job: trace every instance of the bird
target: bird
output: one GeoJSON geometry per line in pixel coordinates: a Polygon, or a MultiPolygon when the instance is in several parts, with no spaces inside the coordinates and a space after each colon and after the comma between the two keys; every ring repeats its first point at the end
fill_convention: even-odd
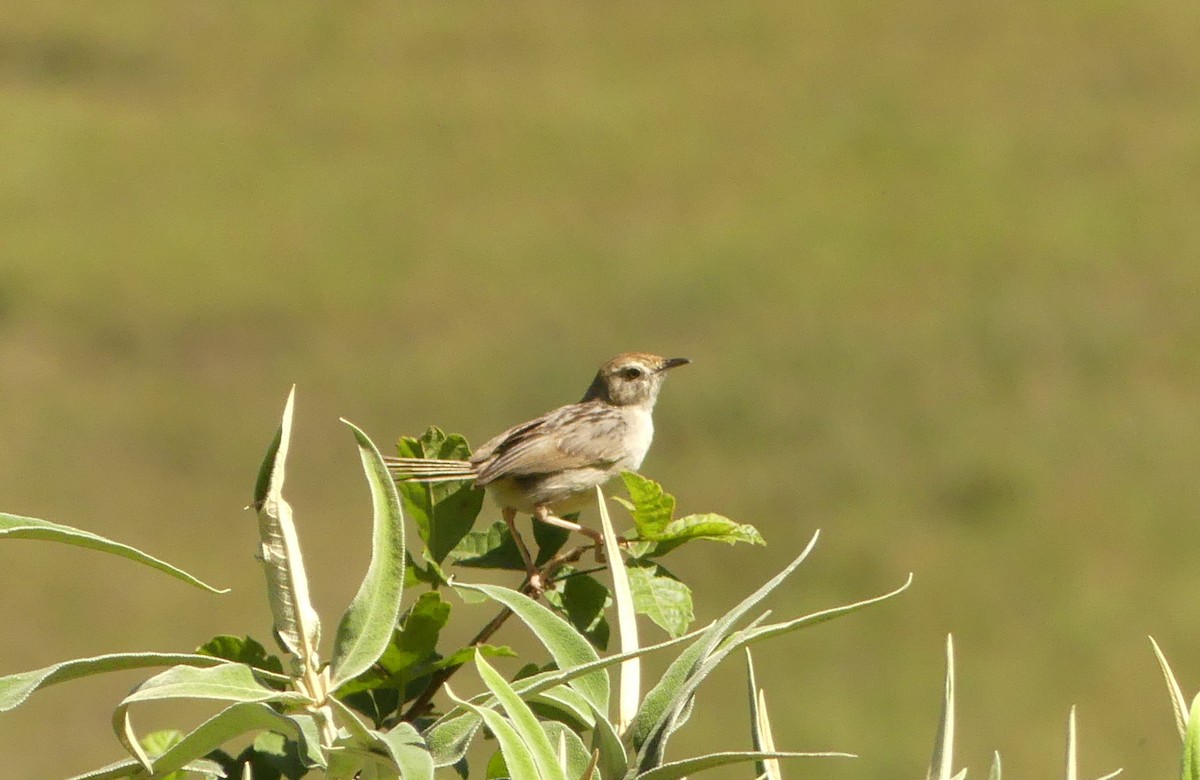
{"type": "Polygon", "coordinates": [[[668,370],[691,363],[687,358],[667,358],[644,352],[623,352],[601,365],[580,401],[558,408],[506,430],[488,440],[466,460],[385,457],[384,461],[396,481],[434,482],[469,481],[477,488],[485,489],[499,507],[524,562],[531,589],[539,593],[545,585],[514,523],[518,513],[530,514],[538,521],[586,534],[595,542],[599,557],[603,539],[600,533],[561,517],[586,506],[594,489],[624,471],[638,470],[650,447],[654,431],[652,412],[668,370]]]}

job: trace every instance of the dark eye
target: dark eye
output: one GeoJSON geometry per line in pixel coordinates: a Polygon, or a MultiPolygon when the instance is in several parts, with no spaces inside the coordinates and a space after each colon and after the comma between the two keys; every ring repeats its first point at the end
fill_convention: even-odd
{"type": "Polygon", "coordinates": [[[640,367],[630,367],[622,370],[621,375],[628,380],[635,380],[641,378],[644,372],[640,367]]]}

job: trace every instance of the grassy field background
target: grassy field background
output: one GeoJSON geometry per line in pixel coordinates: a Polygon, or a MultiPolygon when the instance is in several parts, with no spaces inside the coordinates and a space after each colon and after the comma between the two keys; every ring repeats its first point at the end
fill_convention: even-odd
{"type": "MultiPolygon", "coordinates": [[[[0,509],[82,526],[161,555],[235,591],[217,598],[99,555],[32,542],[0,543],[0,673],[116,650],[187,650],[216,633],[269,634],[252,516],[241,512],[290,383],[300,385],[291,485],[319,608],[331,622],[353,595],[366,562],[369,504],[343,414],[384,444],[435,423],[478,442],[507,425],[578,397],[599,362],[626,348],[692,357],[663,391],[656,445],[643,470],[680,496],[684,511],[718,511],[761,527],[771,546],[754,550],[692,549],[676,564],[709,619],[775,571],[820,527],[823,543],[773,606],[786,615],[886,590],[914,571],[915,586],[896,602],[767,646],[758,657],[782,746],[859,752],[860,761],[794,768],[797,777],[922,777],[936,726],[946,632],[959,643],[961,760],[980,774],[998,748],[1012,777],[1058,776],[1068,707],[1078,704],[1084,775],[1124,766],[1130,778],[1171,776],[1179,745],[1146,634],[1159,638],[1189,693],[1200,684],[1200,579],[1194,545],[1200,509],[1200,6],[1193,2],[849,2],[394,4],[110,3],[84,14],[74,3],[9,2],[0,7],[0,237],[0,509]]],[[[54,687],[0,718],[0,764],[10,777],[58,778],[117,758],[109,712],[138,675],[54,687]]],[[[742,672],[731,668],[704,696],[675,756],[713,744],[745,745],[742,672]]]]}

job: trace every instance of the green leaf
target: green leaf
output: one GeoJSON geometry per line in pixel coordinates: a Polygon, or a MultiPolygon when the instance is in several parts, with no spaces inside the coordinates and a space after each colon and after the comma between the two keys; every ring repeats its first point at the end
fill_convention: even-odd
{"type": "Polygon", "coordinates": [[[608,644],[610,629],[603,610],[611,603],[611,597],[607,588],[591,575],[569,573],[556,579],[561,585],[561,590],[552,590],[544,594],[548,602],[558,609],[562,610],[568,621],[596,647],[604,650],[608,644]]]}
{"type": "MultiPolygon", "coordinates": [[[[507,682],[482,656],[476,656],[476,665],[481,678],[486,686],[494,695],[532,756],[539,775],[546,780],[565,780],[553,747],[532,711],[507,682]]],[[[505,753],[506,761],[509,756],[505,753]]]]}
{"type": "Polygon", "coordinates": [[[261,559],[267,581],[268,599],[272,612],[275,629],[281,641],[306,669],[316,669],[320,665],[316,650],[320,640],[320,622],[309,597],[308,584],[290,505],[282,496],[293,417],[295,390],[293,386],[286,403],[280,427],[264,459],[255,488],[255,508],[258,516],[261,545],[261,559]]]}
{"type": "Polygon", "coordinates": [[[403,691],[412,680],[428,673],[438,665],[436,646],[442,629],[447,623],[452,606],[442,599],[438,591],[428,591],[420,595],[403,619],[403,626],[393,629],[390,643],[373,667],[337,689],[339,697],[344,698],[358,692],[382,687],[386,687],[403,691]]]}
{"type": "Polygon", "coordinates": [[[481,645],[472,645],[460,648],[449,655],[433,663],[430,669],[437,670],[460,666],[472,660],[476,654],[486,657],[502,657],[515,658],[519,656],[511,647],[483,644],[481,645]]]}
{"type": "Polygon", "coordinates": [[[268,653],[263,645],[249,636],[240,638],[229,635],[218,635],[196,649],[196,653],[242,664],[283,676],[284,668],[281,660],[278,656],[268,653]]]}
{"type": "Polygon", "coordinates": [[[660,484],[632,472],[622,472],[621,476],[631,497],[631,503],[622,501],[631,512],[637,531],[638,538],[645,540],[658,540],[670,522],[675,508],[675,500],[673,496],[664,492],[660,484]]]}
{"type": "MultiPolygon", "coordinates": [[[[106,672],[185,664],[200,667],[220,666],[228,663],[223,660],[203,655],[159,653],[119,653],[62,662],[45,668],[0,677],[0,712],[10,710],[21,704],[35,691],[54,684],[106,672]]],[[[287,681],[287,677],[277,677],[273,679],[287,681]]]]}
{"type": "Polygon", "coordinates": [[[694,619],[691,590],[658,564],[630,562],[628,570],[631,591],[635,608],[639,614],[644,614],[674,638],[685,634],[694,619]]]}
{"type": "MultiPolygon", "coordinates": [[[[493,585],[471,585],[456,583],[455,588],[482,593],[512,610],[534,633],[551,655],[560,669],[599,660],[594,648],[565,621],[544,606],[517,591],[493,585]]],[[[599,670],[572,681],[571,686],[583,695],[601,711],[607,711],[609,695],[609,683],[607,671],[599,670]]]]}
{"type": "MultiPolygon", "coordinates": [[[[432,561],[440,564],[470,530],[482,506],[484,491],[474,488],[469,481],[436,483],[401,481],[397,486],[405,510],[417,525],[419,535],[425,543],[432,561]]],[[[436,427],[431,427],[418,439],[403,436],[398,444],[398,454],[402,457],[467,460],[470,455],[470,449],[465,439],[457,434],[446,434],[436,427]]]]}
{"type": "Polygon", "coordinates": [[[456,564],[464,567],[514,570],[524,571],[525,567],[518,548],[504,521],[497,521],[484,530],[468,532],[448,555],[456,564]]]}
{"type": "Polygon", "coordinates": [[[731,545],[740,542],[758,545],[765,545],[764,539],[754,526],[747,524],[739,524],[722,515],[708,513],[690,515],[670,522],[661,532],[655,544],[645,553],[645,557],[656,557],[664,555],[686,542],[696,539],[702,539],[726,543],[731,545]]]}
{"type": "Polygon", "coordinates": [[[373,508],[373,527],[372,556],[367,573],[349,608],[343,616],[335,636],[332,666],[332,687],[336,687],[366,671],[378,660],[390,643],[399,616],[404,580],[405,546],[403,523],[396,486],[377,448],[362,431],[349,422],[343,421],[352,428],[357,441],[361,460],[371,488],[373,508]]]}
{"type": "Polygon", "coordinates": [[[825,757],[856,758],[854,754],[838,752],[773,752],[739,751],[715,753],[661,765],[651,770],[635,775],[640,780],[678,780],[701,771],[735,763],[763,761],[769,759],[825,757]]]}
{"type": "Polygon", "coordinates": [[[128,545],[111,540],[91,532],[39,519],[4,513],[0,513],[0,538],[33,539],[62,543],[113,554],[160,571],[189,584],[214,593],[227,593],[229,589],[221,589],[206,583],[185,571],[175,566],[128,545]]]}
{"type": "MultiPolygon", "coordinates": [[[[533,521],[532,526],[532,531],[537,551],[534,557],[536,565],[541,566],[548,562],[564,545],[570,537],[572,531],[548,523],[533,521]]],[[[573,522],[578,522],[579,513],[564,514],[563,519],[573,522]]]]}

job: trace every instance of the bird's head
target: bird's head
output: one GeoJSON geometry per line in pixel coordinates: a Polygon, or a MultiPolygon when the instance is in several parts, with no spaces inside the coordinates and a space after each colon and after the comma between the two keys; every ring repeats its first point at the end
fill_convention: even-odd
{"type": "Polygon", "coordinates": [[[690,363],[688,358],[665,358],[654,354],[639,352],[627,352],[616,356],[602,366],[582,399],[586,401],[599,399],[617,406],[642,406],[652,408],[656,400],[667,370],[690,363]]]}

